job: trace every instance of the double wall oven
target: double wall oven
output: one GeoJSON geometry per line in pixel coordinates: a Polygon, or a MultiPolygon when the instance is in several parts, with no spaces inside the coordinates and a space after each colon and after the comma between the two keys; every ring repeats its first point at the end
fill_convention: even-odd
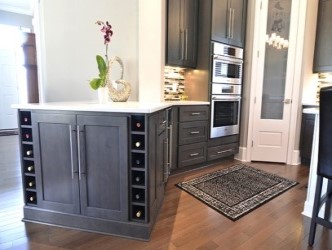
{"type": "Polygon", "coordinates": [[[213,49],[212,61],[211,92],[211,122],[210,137],[214,138],[231,135],[238,134],[239,130],[241,100],[242,78],[243,56],[243,49],[219,43],[214,42],[212,47],[213,49]]]}

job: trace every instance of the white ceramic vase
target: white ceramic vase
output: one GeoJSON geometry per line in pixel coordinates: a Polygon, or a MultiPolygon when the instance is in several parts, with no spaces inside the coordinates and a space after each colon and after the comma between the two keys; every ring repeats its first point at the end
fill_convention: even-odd
{"type": "Polygon", "coordinates": [[[128,99],[130,95],[131,91],[131,86],[129,82],[124,80],[123,81],[124,67],[122,60],[120,58],[116,56],[116,57],[111,58],[111,60],[109,60],[107,76],[107,84],[109,91],[109,95],[110,99],[114,102],[126,102],[128,99]],[[111,69],[112,65],[115,61],[116,62],[120,65],[121,70],[121,74],[120,79],[112,81],[111,78],[111,69]]]}
{"type": "Polygon", "coordinates": [[[106,86],[104,87],[100,87],[97,89],[98,93],[98,100],[100,104],[104,104],[108,102],[109,100],[109,96],[108,87],[106,86]]]}

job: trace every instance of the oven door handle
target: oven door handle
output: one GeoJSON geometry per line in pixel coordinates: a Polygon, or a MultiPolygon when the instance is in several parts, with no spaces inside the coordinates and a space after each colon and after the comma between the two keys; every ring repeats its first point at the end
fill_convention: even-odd
{"type": "Polygon", "coordinates": [[[212,100],[219,101],[240,101],[241,99],[241,97],[232,97],[228,98],[222,97],[214,97],[216,96],[212,97],[212,100]]]}
{"type": "Polygon", "coordinates": [[[225,63],[227,63],[241,65],[243,64],[243,60],[241,59],[230,57],[228,57],[220,55],[213,55],[213,59],[216,60],[221,61],[225,63]]]}

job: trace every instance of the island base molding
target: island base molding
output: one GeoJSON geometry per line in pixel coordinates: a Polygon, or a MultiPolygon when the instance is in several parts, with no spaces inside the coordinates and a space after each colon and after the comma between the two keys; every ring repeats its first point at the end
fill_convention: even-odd
{"type": "Polygon", "coordinates": [[[153,228],[153,223],[147,223],[147,224],[132,222],[125,222],[101,219],[90,217],[61,213],[30,207],[24,207],[24,218],[21,220],[25,222],[30,222],[44,224],[61,227],[90,232],[99,233],[127,238],[147,241],[150,239],[150,235],[153,228]]]}

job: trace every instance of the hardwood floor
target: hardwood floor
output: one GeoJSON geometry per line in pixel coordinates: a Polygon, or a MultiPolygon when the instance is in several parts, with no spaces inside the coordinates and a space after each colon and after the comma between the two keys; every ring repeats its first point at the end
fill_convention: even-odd
{"type": "Polygon", "coordinates": [[[289,166],[280,164],[250,163],[254,167],[298,181],[298,185],[265,204],[237,221],[233,222],[175,186],[176,183],[198,176],[202,174],[231,166],[235,161],[228,161],[218,165],[170,177],[166,189],[165,199],[149,242],[140,241],[44,225],[21,222],[23,204],[17,136],[1,136],[0,142],[0,249],[110,249],[200,249],[204,250],[219,249],[332,249],[332,231],[318,226],[314,248],[310,248],[307,244],[310,219],[301,215],[306,195],[306,188],[309,169],[304,166],[289,166]]]}

